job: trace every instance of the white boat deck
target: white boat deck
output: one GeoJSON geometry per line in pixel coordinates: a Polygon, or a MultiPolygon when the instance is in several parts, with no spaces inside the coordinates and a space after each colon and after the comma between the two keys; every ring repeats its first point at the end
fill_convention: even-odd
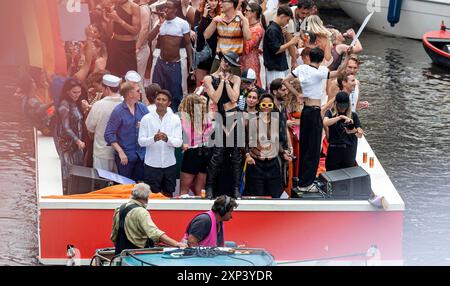
{"type": "MultiPolygon", "coordinates": [[[[307,200],[303,199],[297,200],[282,199],[268,200],[239,200],[239,207],[237,211],[250,211],[254,210],[265,211],[403,211],[405,207],[404,203],[370,146],[364,137],[359,140],[357,154],[357,162],[361,166],[370,174],[372,188],[375,194],[380,196],[384,196],[387,203],[387,209],[378,209],[374,207],[366,200],[307,200]],[[365,164],[362,163],[362,152],[368,152],[368,158],[374,157],[374,168],[369,168],[369,161],[365,164]]],[[[40,208],[49,209],[114,209],[127,200],[108,199],[98,200],[62,199],[44,199],[43,196],[62,195],[61,171],[59,158],[54,145],[53,138],[49,137],[45,137],[38,133],[36,137],[37,141],[36,148],[37,186],[38,199],[40,208]]],[[[192,199],[172,199],[168,200],[151,200],[148,208],[158,210],[208,210],[213,202],[210,200],[192,199]]]]}

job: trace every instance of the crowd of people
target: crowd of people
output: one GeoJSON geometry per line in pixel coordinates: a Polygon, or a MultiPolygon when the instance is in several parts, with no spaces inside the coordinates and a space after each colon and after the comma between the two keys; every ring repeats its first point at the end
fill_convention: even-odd
{"type": "Polygon", "coordinates": [[[25,72],[17,93],[23,96],[23,107],[38,129],[54,138],[61,161],[64,190],[68,184],[70,164],[106,170],[149,185],[152,191],[172,198],[177,185],[176,179],[180,178],[179,193],[200,196],[204,189],[206,198],[213,198],[223,194],[236,198],[243,196],[258,196],[278,198],[285,192],[292,198],[310,192],[318,192],[315,182],[320,158],[326,156],[326,171],[355,166],[357,139],[364,134],[357,113],[370,105],[360,99],[360,84],[357,78],[360,62],[357,55],[364,49],[358,39],[352,47],[347,43],[355,38],[355,32],[351,29],[342,33],[334,27],[325,25],[313,0],[298,0],[297,4],[289,0],[85,0],[89,6],[91,23],[86,29],[86,41],[66,43],[68,75],[51,75],[42,69],[30,68],[25,72]]]}

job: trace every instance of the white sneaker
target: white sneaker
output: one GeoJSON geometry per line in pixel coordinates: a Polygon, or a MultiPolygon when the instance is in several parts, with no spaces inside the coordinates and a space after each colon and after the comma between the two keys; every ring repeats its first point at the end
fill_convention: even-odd
{"type": "Polygon", "coordinates": [[[375,197],[368,199],[369,203],[375,207],[379,208],[383,208],[386,209],[387,207],[387,205],[383,196],[373,196],[375,197]]]}
{"type": "Polygon", "coordinates": [[[311,186],[300,188],[302,187],[298,187],[299,192],[306,193],[316,193],[320,191],[316,185],[314,184],[309,185],[311,186]]]}

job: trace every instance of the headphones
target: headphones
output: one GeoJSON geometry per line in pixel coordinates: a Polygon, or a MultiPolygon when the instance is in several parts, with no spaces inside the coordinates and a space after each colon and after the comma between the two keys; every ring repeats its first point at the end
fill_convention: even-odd
{"type": "Polygon", "coordinates": [[[229,211],[229,205],[231,200],[229,196],[225,195],[225,204],[222,206],[218,206],[217,212],[218,212],[221,217],[225,216],[228,211],[229,211]]]}

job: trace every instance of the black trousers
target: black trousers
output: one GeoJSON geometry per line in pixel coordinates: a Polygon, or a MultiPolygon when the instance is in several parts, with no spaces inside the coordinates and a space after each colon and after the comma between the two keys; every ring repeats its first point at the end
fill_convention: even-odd
{"type": "Polygon", "coordinates": [[[145,165],[144,172],[145,178],[144,182],[150,186],[152,193],[157,193],[161,192],[168,195],[172,194],[175,190],[176,184],[176,165],[171,166],[166,168],[156,168],[145,165]]]}
{"type": "Polygon", "coordinates": [[[211,159],[207,168],[207,178],[206,187],[212,188],[214,197],[219,195],[217,183],[218,177],[225,166],[223,164],[231,164],[231,177],[226,179],[228,188],[227,186],[225,193],[224,194],[235,197],[236,190],[238,192],[239,190],[241,174],[242,156],[239,147],[213,147],[211,159]]]}
{"type": "Polygon", "coordinates": [[[315,179],[320,159],[321,143],[323,124],[319,107],[315,107],[305,106],[301,115],[300,135],[299,166],[299,187],[307,187],[313,183],[315,179]]]}
{"type": "Polygon", "coordinates": [[[281,169],[278,157],[270,160],[255,160],[256,164],[254,165],[247,165],[247,169],[245,178],[246,182],[244,194],[248,196],[270,196],[273,198],[279,198],[283,191],[282,183],[282,179],[280,176],[281,169]]]}
{"type": "Polygon", "coordinates": [[[325,170],[330,171],[338,169],[347,168],[355,166],[355,150],[354,146],[344,144],[342,145],[334,146],[330,144],[327,155],[325,164],[327,169],[325,170]]]}

